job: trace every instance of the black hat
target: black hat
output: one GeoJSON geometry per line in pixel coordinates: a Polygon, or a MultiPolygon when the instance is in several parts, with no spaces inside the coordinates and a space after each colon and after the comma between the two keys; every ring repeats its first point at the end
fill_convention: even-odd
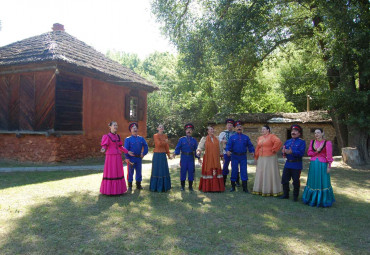
{"type": "Polygon", "coordinates": [[[301,134],[302,133],[302,129],[299,125],[295,124],[291,126],[291,130],[294,129],[298,130],[301,134]]]}
{"type": "Polygon", "coordinates": [[[225,124],[226,124],[230,123],[234,125],[234,122],[236,122],[232,119],[226,119],[225,124]]]}
{"type": "Polygon", "coordinates": [[[239,120],[234,122],[234,127],[236,127],[238,125],[242,125],[242,122],[239,120]]]}
{"type": "Polygon", "coordinates": [[[129,128],[130,133],[131,132],[131,128],[134,126],[136,126],[138,129],[138,124],[135,122],[131,123],[130,123],[128,128],[129,128]]]}
{"type": "Polygon", "coordinates": [[[194,125],[191,123],[187,123],[184,127],[185,130],[189,128],[192,128],[190,129],[194,130],[194,125]]]}

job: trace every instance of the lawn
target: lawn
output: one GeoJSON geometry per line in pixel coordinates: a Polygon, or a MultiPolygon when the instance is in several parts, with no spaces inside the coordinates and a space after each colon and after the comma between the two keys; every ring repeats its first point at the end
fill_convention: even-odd
{"type": "MultiPolygon", "coordinates": [[[[332,182],[337,200],[332,208],[318,208],[306,206],[300,202],[245,194],[239,191],[221,193],[181,192],[179,186],[179,168],[171,168],[172,183],[173,189],[167,193],[152,193],[148,191],[148,180],[150,176],[150,165],[146,166],[144,173],[144,190],[140,192],[136,190],[122,196],[109,197],[98,194],[102,172],[92,171],[73,171],[0,173],[0,254],[7,254],[369,254],[370,247],[369,218],[369,208],[370,170],[366,167],[353,169],[336,161],[332,173],[332,182]]],[[[253,186],[255,167],[249,164],[249,189],[253,186]]],[[[303,171],[301,181],[303,189],[308,171],[303,171]]]]}

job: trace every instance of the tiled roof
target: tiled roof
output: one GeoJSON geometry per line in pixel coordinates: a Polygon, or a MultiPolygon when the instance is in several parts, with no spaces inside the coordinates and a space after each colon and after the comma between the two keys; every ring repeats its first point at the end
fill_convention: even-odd
{"type": "Polygon", "coordinates": [[[37,64],[47,62],[55,62],[57,64],[70,65],[80,70],[87,70],[90,72],[100,74],[106,78],[108,82],[125,85],[126,84],[138,84],[139,86],[151,91],[158,89],[156,85],[143,78],[130,69],[123,66],[117,62],[110,59],[90,46],[74,37],[64,31],[53,31],[32,37],[10,44],[6,46],[0,47],[0,68],[20,65],[37,64]]]}

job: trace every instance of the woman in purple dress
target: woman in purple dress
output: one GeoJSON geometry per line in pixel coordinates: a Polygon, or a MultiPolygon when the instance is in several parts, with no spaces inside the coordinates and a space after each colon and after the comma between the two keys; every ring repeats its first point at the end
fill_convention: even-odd
{"type": "Polygon", "coordinates": [[[122,152],[130,154],[131,152],[127,151],[123,146],[122,141],[120,137],[117,133],[118,127],[117,122],[113,121],[109,123],[110,132],[102,137],[101,147],[101,152],[106,154],[105,162],[104,167],[103,178],[100,189],[100,193],[107,195],[119,195],[125,193],[127,189],[126,183],[124,178],[124,174],[122,158],[122,152]]]}

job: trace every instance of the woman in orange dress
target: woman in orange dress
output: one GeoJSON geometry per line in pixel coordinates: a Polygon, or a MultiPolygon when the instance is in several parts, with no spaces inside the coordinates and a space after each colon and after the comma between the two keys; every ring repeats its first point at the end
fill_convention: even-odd
{"type": "Polygon", "coordinates": [[[277,153],[280,149],[282,145],[281,140],[275,135],[270,133],[270,127],[266,125],[262,127],[262,135],[257,140],[257,146],[255,152],[255,159],[257,163],[256,170],[255,180],[252,194],[260,195],[265,196],[279,196],[283,195],[281,181],[280,172],[278,168],[277,153]]]}
{"type": "Polygon", "coordinates": [[[150,190],[152,191],[165,192],[171,188],[171,182],[168,164],[166,154],[170,160],[171,159],[167,135],[163,133],[164,131],[164,126],[161,124],[157,127],[158,133],[154,135],[154,139],[155,147],[153,152],[152,168],[152,172],[150,180],[150,190]]]}
{"type": "Polygon", "coordinates": [[[197,155],[200,156],[202,150],[206,152],[203,157],[202,170],[202,174],[200,179],[199,190],[205,192],[221,192],[225,191],[222,170],[220,162],[220,158],[223,159],[223,152],[219,145],[219,141],[215,135],[214,137],[214,131],[213,127],[209,126],[208,129],[208,135],[202,138],[198,146],[197,151],[197,155]]]}

